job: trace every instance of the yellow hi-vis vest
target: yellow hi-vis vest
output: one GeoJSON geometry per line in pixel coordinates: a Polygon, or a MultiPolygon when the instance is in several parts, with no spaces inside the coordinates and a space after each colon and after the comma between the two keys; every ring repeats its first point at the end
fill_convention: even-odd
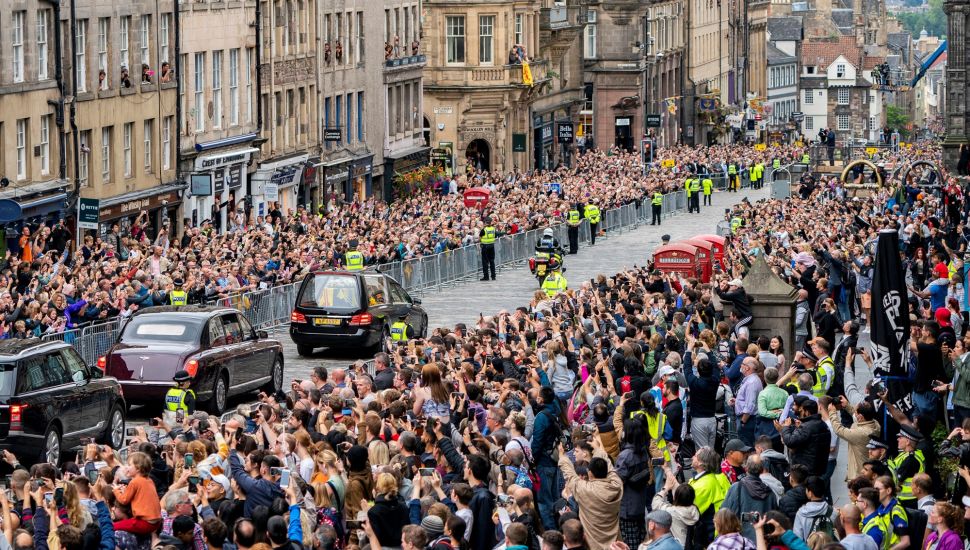
{"type": "Polygon", "coordinates": [[[896,545],[899,541],[900,536],[895,531],[893,523],[897,519],[902,519],[908,523],[908,516],[903,508],[895,498],[891,508],[882,512],[877,515],[884,533],[883,549],[887,550],[896,545]]]}
{"type": "Polygon", "coordinates": [[[694,503],[697,508],[700,515],[703,515],[709,508],[713,508],[715,514],[719,509],[731,484],[727,477],[723,473],[717,472],[706,472],[689,480],[688,484],[694,489],[695,495],[694,503]]]}
{"type": "Polygon", "coordinates": [[[480,244],[494,244],[496,237],[496,229],[492,226],[486,226],[483,230],[484,232],[480,240],[480,244]]]}
{"type": "Polygon", "coordinates": [[[356,271],[363,270],[364,264],[364,259],[363,254],[355,250],[345,253],[345,268],[349,271],[356,271]]]}
{"type": "Polygon", "coordinates": [[[817,398],[825,395],[834,380],[835,368],[834,363],[831,357],[827,356],[818,361],[816,368],[815,384],[812,389],[813,395],[817,398]]]}
{"type": "Polygon", "coordinates": [[[735,164],[730,164],[728,168],[728,171],[729,175],[736,175],[737,173],[737,168],[735,164]]]}
{"type": "Polygon", "coordinates": [[[397,321],[391,324],[390,333],[392,341],[408,341],[407,332],[408,324],[402,321],[397,321]]]}
{"type": "Polygon", "coordinates": [[[182,290],[172,290],[169,295],[170,304],[174,306],[183,306],[187,304],[187,293],[182,290]]]}
{"type": "Polygon", "coordinates": [[[897,475],[897,471],[911,454],[919,462],[919,469],[917,473],[925,473],[925,460],[923,452],[918,449],[911,453],[903,451],[893,458],[887,459],[887,465],[891,471],[896,485],[899,489],[897,496],[899,499],[906,500],[914,499],[912,488],[913,476],[906,479],[899,479],[897,475]]]}
{"type": "Polygon", "coordinates": [[[654,205],[658,205],[656,206],[662,205],[663,200],[663,196],[660,192],[655,192],[652,199],[651,204],[654,205]]]}
{"type": "Polygon", "coordinates": [[[167,393],[165,399],[165,410],[173,412],[181,410],[187,413],[189,409],[185,403],[185,398],[190,392],[194,397],[195,393],[191,390],[186,390],[178,388],[171,388],[167,393]]]}
{"type": "Polygon", "coordinates": [[[596,205],[592,204],[585,205],[584,213],[584,217],[589,220],[589,224],[598,224],[601,218],[599,209],[596,205]]]}
{"type": "Polygon", "coordinates": [[[772,165],[773,169],[777,170],[778,169],[782,166],[781,165],[780,159],[776,158],[773,161],[772,165]]]}
{"type": "Polygon", "coordinates": [[[581,220],[580,212],[574,209],[570,209],[568,213],[567,223],[574,226],[579,224],[581,220]]]}
{"type": "Polygon", "coordinates": [[[563,292],[567,289],[567,282],[564,276],[559,272],[552,272],[547,275],[542,284],[542,289],[550,299],[563,292]]]}
{"type": "Polygon", "coordinates": [[[693,182],[692,178],[689,177],[685,179],[684,184],[684,189],[685,187],[687,197],[690,197],[692,192],[692,182],[693,182]]]}
{"type": "Polygon", "coordinates": [[[690,191],[694,194],[699,193],[701,189],[701,184],[700,179],[696,178],[695,178],[691,180],[691,184],[690,191]]]}
{"type": "Polygon", "coordinates": [[[709,177],[705,177],[702,181],[704,195],[711,195],[713,187],[713,181],[709,177]]]}

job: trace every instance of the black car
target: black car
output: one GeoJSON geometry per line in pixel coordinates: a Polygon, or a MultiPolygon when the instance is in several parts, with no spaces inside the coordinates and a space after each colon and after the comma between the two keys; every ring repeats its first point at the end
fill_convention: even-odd
{"type": "Polygon", "coordinates": [[[66,450],[80,445],[92,438],[117,449],[124,445],[126,407],[122,390],[117,380],[94,368],[88,368],[78,353],[68,343],[28,339],[8,339],[0,341],[0,449],[11,450],[23,463],[48,462],[58,465],[61,454],[66,450]]]}
{"type": "Polygon", "coordinates": [[[191,387],[196,395],[198,407],[220,414],[225,408],[229,396],[261,390],[271,394],[282,389],[284,372],[282,346],[279,341],[268,338],[266,331],[255,330],[239,310],[221,306],[185,306],[159,306],[139,310],[125,323],[118,341],[98,363],[109,374],[118,379],[132,403],[142,403],[162,407],[166,393],[173,386],[172,377],[179,370],[186,370],[193,379],[191,387]]]}
{"type": "Polygon", "coordinates": [[[316,347],[364,348],[378,346],[389,335],[391,324],[403,317],[414,332],[416,337],[425,337],[428,329],[428,317],[419,300],[410,296],[398,282],[388,275],[376,271],[368,270],[359,272],[325,271],[308,274],[300,286],[294,309],[291,314],[290,335],[301,356],[309,356],[316,347]]]}

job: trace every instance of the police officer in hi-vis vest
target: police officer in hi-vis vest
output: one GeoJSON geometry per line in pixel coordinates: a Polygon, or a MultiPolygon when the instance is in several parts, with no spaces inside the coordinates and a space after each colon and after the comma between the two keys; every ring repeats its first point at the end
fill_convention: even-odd
{"type": "Polygon", "coordinates": [[[484,227],[480,230],[479,239],[481,251],[481,258],[483,273],[481,281],[496,280],[495,254],[496,228],[492,225],[490,216],[483,217],[484,227]]]}
{"type": "Polygon", "coordinates": [[[654,190],[651,200],[652,214],[652,221],[651,225],[661,225],[661,219],[663,199],[663,194],[658,190],[654,190]]]}
{"type": "Polygon", "coordinates": [[[183,290],[184,281],[180,278],[174,278],[173,283],[174,288],[169,292],[168,297],[171,306],[186,306],[188,297],[187,292],[183,290]]]}
{"type": "Polygon", "coordinates": [[[165,396],[165,403],[163,411],[163,418],[168,425],[173,426],[180,423],[188,416],[192,415],[195,411],[195,394],[193,390],[189,389],[192,383],[192,376],[185,370],[178,370],[173,377],[176,386],[170,389],[165,396]]]}
{"type": "Polygon", "coordinates": [[[580,211],[581,204],[577,203],[567,212],[568,239],[569,243],[569,254],[573,255],[578,253],[579,241],[579,229],[582,219],[580,211]]]}
{"type": "Polygon", "coordinates": [[[358,251],[358,241],[355,239],[350,241],[348,250],[345,254],[344,262],[344,266],[347,271],[360,271],[364,269],[364,257],[362,253],[358,251]]]}
{"type": "Polygon", "coordinates": [[[596,238],[601,218],[600,210],[597,205],[592,202],[587,203],[584,210],[584,217],[589,221],[590,227],[590,246],[595,245],[596,238]]]}

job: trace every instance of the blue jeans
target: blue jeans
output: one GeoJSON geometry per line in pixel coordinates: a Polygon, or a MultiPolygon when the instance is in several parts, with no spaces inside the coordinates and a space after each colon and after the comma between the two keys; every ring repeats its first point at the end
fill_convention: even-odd
{"type": "Polygon", "coordinates": [[[737,420],[738,424],[737,435],[739,439],[749,446],[754,446],[756,428],[758,424],[758,417],[755,415],[750,415],[747,423],[742,422],[742,416],[738,415],[737,420]]]}
{"type": "Polygon", "coordinates": [[[939,402],[939,394],[931,390],[924,392],[913,392],[913,403],[916,409],[916,414],[923,416],[930,416],[931,418],[935,418],[939,402]]]}
{"type": "Polygon", "coordinates": [[[545,466],[539,465],[536,467],[537,473],[541,480],[541,486],[538,495],[538,509],[543,525],[556,526],[554,506],[556,501],[560,498],[564,486],[562,474],[557,466],[545,466]]]}

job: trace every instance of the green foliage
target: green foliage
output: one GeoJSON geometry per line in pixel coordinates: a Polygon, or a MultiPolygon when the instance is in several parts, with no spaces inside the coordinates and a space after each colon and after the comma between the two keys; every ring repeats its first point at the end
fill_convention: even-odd
{"type": "MultiPolygon", "coordinates": [[[[919,37],[921,31],[924,27],[930,36],[944,37],[947,32],[947,20],[942,8],[943,0],[929,0],[929,5],[919,12],[913,13],[901,13],[893,14],[896,18],[907,31],[910,32],[914,39],[919,37]]],[[[911,0],[916,2],[915,5],[919,6],[921,2],[911,0]]]]}
{"type": "Polygon", "coordinates": [[[886,110],[887,118],[887,123],[890,128],[898,129],[901,137],[904,141],[909,138],[911,123],[910,116],[901,108],[893,105],[889,105],[886,110]]]}

